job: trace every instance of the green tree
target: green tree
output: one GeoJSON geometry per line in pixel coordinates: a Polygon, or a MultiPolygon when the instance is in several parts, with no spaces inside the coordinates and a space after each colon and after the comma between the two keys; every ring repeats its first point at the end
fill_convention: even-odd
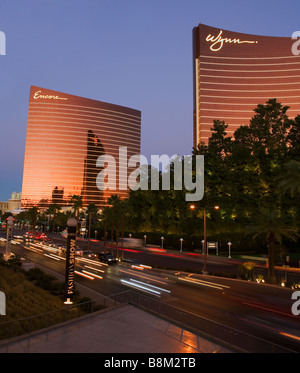
{"type": "Polygon", "coordinates": [[[299,236],[297,230],[291,224],[290,217],[284,215],[280,215],[277,210],[265,208],[260,208],[256,213],[252,215],[252,219],[253,223],[249,224],[245,229],[245,233],[253,236],[253,238],[262,236],[265,240],[267,244],[268,248],[268,281],[271,283],[276,283],[275,270],[275,248],[277,243],[281,244],[284,237],[290,240],[296,241],[299,236]]]}
{"type": "Polygon", "coordinates": [[[296,196],[300,196],[300,161],[292,160],[285,165],[284,166],[283,172],[278,179],[279,182],[278,187],[281,193],[288,193],[293,198],[296,196]]]}
{"type": "Polygon", "coordinates": [[[28,210],[27,211],[27,218],[31,226],[31,230],[34,232],[35,232],[36,222],[37,222],[38,214],[39,211],[37,207],[33,207],[28,210]]]}

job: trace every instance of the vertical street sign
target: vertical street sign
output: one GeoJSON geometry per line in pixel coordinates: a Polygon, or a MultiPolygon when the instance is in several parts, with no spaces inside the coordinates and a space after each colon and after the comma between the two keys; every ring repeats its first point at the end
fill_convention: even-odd
{"type": "Polygon", "coordinates": [[[68,304],[73,304],[72,300],[74,292],[74,286],[75,264],[75,248],[76,242],[77,224],[77,220],[74,218],[70,218],[67,223],[68,227],[67,245],[66,262],[65,286],[65,295],[67,300],[63,303],[68,304]]]}

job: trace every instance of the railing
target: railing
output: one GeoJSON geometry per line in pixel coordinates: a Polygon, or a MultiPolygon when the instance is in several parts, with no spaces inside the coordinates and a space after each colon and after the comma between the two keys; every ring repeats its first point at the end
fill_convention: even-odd
{"type": "Polygon", "coordinates": [[[181,309],[142,294],[131,291],[127,291],[115,296],[116,301],[124,303],[126,302],[152,313],[156,314],[158,317],[166,319],[182,328],[208,339],[240,352],[261,353],[288,353],[297,352],[275,344],[244,332],[239,331],[235,329],[218,323],[181,309]]]}
{"type": "MultiPolygon", "coordinates": [[[[129,304],[142,309],[181,327],[182,328],[216,343],[221,344],[232,350],[239,352],[262,353],[286,353],[297,352],[275,344],[246,333],[210,320],[160,301],[159,300],[130,290],[107,297],[104,296],[95,300],[89,301],[79,304],[69,305],[61,309],[26,318],[4,322],[0,322],[0,347],[1,345],[1,340],[23,335],[25,339],[30,338],[31,333],[40,331],[45,332],[55,325],[64,322],[76,319],[83,316],[107,307],[111,307],[123,304],[129,304]]],[[[3,341],[7,345],[12,341],[3,341]]]]}

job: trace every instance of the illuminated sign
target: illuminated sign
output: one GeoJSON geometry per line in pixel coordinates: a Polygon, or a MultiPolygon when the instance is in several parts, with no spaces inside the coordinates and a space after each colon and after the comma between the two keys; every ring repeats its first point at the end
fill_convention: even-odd
{"type": "MultiPolygon", "coordinates": [[[[66,259],[66,268],[65,283],[66,299],[71,300],[73,296],[74,292],[74,286],[75,264],[75,259],[76,237],[76,226],[68,226],[67,248],[66,259]]],[[[76,221],[75,218],[74,221],[76,221]]]]}
{"type": "Polygon", "coordinates": [[[222,37],[223,31],[224,30],[220,30],[219,34],[216,37],[210,34],[206,37],[206,41],[212,43],[210,47],[210,50],[214,52],[218,52],[219,51],[223,48],[225,42],[226,43],[243,44],[245,43],[250,44],[255,44],[259,42],[257,41],[255,41],[241,40],[237,38],[232,39],[230,38],[226,38],[222,37]]]}
{"type": "Polygon", "coordinates": [[[59,100],[69,100],[66,98],[60,97],[56,95],[43,95],[42,96],[41,91],[37,91],[37,93],[36,91],[33,97],[35,100],[40,99],[59,100]]]}

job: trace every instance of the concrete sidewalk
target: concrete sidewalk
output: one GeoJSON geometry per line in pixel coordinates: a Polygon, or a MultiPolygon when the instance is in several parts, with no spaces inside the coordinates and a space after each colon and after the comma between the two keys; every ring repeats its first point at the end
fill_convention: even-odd
{"type": "Polygon", "coordinates": [[[38,332],[30,336],[21,337],[9,343],[4,344],[0,342],[0,353],[228,353],[233,352],[198,336],[131,305],[125,305],[105,312],[96,313],[82,319],[78,319],[56,327],[44,332],[38,332]]]}

